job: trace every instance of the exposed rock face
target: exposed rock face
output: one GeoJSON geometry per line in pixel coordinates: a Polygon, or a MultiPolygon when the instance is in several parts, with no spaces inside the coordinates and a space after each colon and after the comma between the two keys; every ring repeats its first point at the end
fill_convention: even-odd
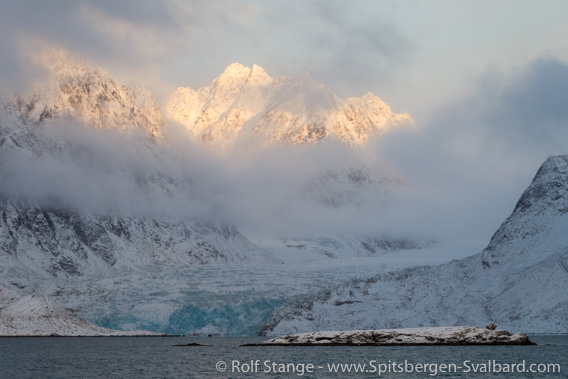
{"type": "Polygon", "coordinates": [[[332,137],[353,145],[363,144],[374,134],[404,123],[412,123],[412,118],[407,114],[394,114],[382,100],[370,93],[362,97],[341,99],[322,85],[315,82],[306,73],[297,79],[284,77],[272,78],[261,68],[255,64],[251,69],[234,62],[209,86],[195,91],[190,88],[179,88],[173,95],[167,107],[168,114],[183,124],[195,135],[207,142],[218,145],[234,139],[239,135],[259,135],[271,141],[277,141],[295,144],[313,143],[332,137]]]}
{"type": "Polygon", "coordinates": [[[0,198],[0,255],[4,261],[0,272],[16,281],[19,271],[31,273],[39,277],[94,276],[110,276],[126,272],[154,271],[156,267],[177,267],[196,264],[243,262],[274,262],[273,258],[242,236],[233,226],[221,225],[163,219],[156,220],[142,217],[126,217],[98,216],[86,213],[66,212],[62,210],[47,209],[37,204],[33,205],[0,198]]]}
{"type": "Polygon", "coordinates": [[[427,328],[392,329],[376,330],[331,331],[294,334],[273,338],[259,345],[350,345],[376,345],[380,346],[397,345],[533,345],[527,335],[522,333],[512,334],[505,330],[491,330],[478,327],[433,327],[427,328]]]}
{"type": "Polygon", "coordinates": [[[277,310],[264,329],[264,333],[279,334],[316,330],[367,328],[367,329],[449,325],[484,325],[494,322],[510,330],[526,330],[532,332],[568,332],[568,233],[568,156],[552,156],[542,165],[531,184],[523,194],[510,217],[497,230],[487,248],[477,255],[435,267],[423,267],[390,273],[362,281],[344,284],[311,298],[305,298],[292,307],[277,310]]]}

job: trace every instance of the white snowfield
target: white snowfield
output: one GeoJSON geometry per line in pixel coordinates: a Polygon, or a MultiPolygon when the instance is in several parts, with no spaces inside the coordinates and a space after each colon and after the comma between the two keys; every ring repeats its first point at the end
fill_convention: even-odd
{"type": "Polygon", "coordinates": [[[255,64],[252,69],[237,63],[228,66],[224,72],[208,86],[196,90],[180,87],[172,96],[167,108],[169,115],[180,122],[203,141],[216,145],[221,145],[236,138],[238,134],[244,134],[248,138],[255,134],[268,140],[297,144],[312,143],[331,137],[352,145],[363,145],[373,134],[380,133],[402,124],[412,124],[413,120],[409,114],[395,114],[381,99],[370,93],[358,98],[341,99],[321,84],[315,82],[306,74],[296,78],[280,77],[273,79],[260,67],[255,64]]]}
{"type": "Polygon", "coordinates": [[[47,297],[39,295],[31,295],[21,296],[14,292],[0,286],[0,336],[158,336],[164,334],[145,331],[120,331],[98,327],[78,317],[68,310],[60,306],[47,297]]]}
{"type": "Polygon", "coordinates": [[[453,327],[433,327],[398,329],[366,330],[334,331],[326,331],[287,335],[271,339],[260,344],[262,345],[522,345],[533,344],[525,333],[512,334],[505,330],[492,330],[479,327],[455,326],[453,327]]]}
{"type": "Polygon", "coordinates": [[[531,184],[520,198],[512,214],[499,228],[484,251],[473,256],[434,267],[422,267],[393,272],[337,286],[312,297],[305,298],[291,306],[276,310],[264,329],[265,334],[278,335],[317,330],[366,328],[370,329],[449,325],[483,325],[494,322],[509,330],[519,330],[535,333],[568,333],[568,221],[568,155],[550,157],[542,165],[531,184]]]}

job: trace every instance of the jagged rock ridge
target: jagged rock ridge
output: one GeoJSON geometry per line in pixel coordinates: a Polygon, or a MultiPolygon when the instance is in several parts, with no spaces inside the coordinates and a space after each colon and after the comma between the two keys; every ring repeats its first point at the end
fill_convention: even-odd
{"type": "Polygon", "coordinates": [[[38,63],[47,71],[47,79],[37,86],[32,93],[15,95],[11,100],[11,104],[16,110],[19,116],[25,123],[30,124],[46,121],[53,118],[70,118],[97,128],[125,130],[133,130],[140,129],[146,132],[149,137],[156,139],[160,138],[164,122],[159,105],[155,101],[150,91],[139,87],[129,88],[115,79],[107,72],[91,62],[84,62],[59,50],[45,50],[38,58],[38,63]]]}
{"type": "Polygon", "coordinates": [[[250,68],[235,63],[228,66],[226,70],[208,86],[196,90],[180,87],[173,95],[167,107],[168,114],[183,124],[195,135],[204,141],[219,145],[236,138],[238,134],[250,135],[261,135],[269,140],[297,144],[312,143],[332,137],[353,145],[364,144],[373,134],[383,132],[394,126],[406,123],[412,123],[412,118],[407,114],[394,114],[382,100],[370,93],[358,98],[340,99],[330,90],[315,82],[306,73],[297,79],[284,77],[272,78],[260,67],[256,65],[250,68]]]}

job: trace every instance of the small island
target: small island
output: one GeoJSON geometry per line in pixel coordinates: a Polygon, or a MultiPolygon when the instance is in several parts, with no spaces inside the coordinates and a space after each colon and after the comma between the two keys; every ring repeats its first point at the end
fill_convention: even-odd
{"type": "Polygon", "coordinates": [[[490,324],[486,328],[466,326],[409,328],[405,329],[360,330],[344,331],[328,331],[294,334],[277,337],[256,345],[263,346],[280,346],[284,345],[305,346],[384,346],[403,345],[419,346],[434,345],[536,345],[523,333],[512,334],[505,330],[497,330],[494,324],[490,324]]]}

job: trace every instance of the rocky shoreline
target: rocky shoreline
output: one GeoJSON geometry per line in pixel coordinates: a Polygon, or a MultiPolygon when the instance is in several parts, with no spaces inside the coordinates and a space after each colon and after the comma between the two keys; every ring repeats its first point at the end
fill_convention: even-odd
{"type": "Polygon", "coordinates": [[[329,331],[293,334],[277,337],[256,345],[261,346],[284,346],[288,345],[297,346],[391,346],[395,345],[416,346],[436,346],[445,345],[449,346],[466,345],[535,345],[525,333],[512,334],[505,330],[497,330],[493,324],[486,328],[463,326],[414,328],[402,329],[363,330],[343,331],[329,331]]]}

